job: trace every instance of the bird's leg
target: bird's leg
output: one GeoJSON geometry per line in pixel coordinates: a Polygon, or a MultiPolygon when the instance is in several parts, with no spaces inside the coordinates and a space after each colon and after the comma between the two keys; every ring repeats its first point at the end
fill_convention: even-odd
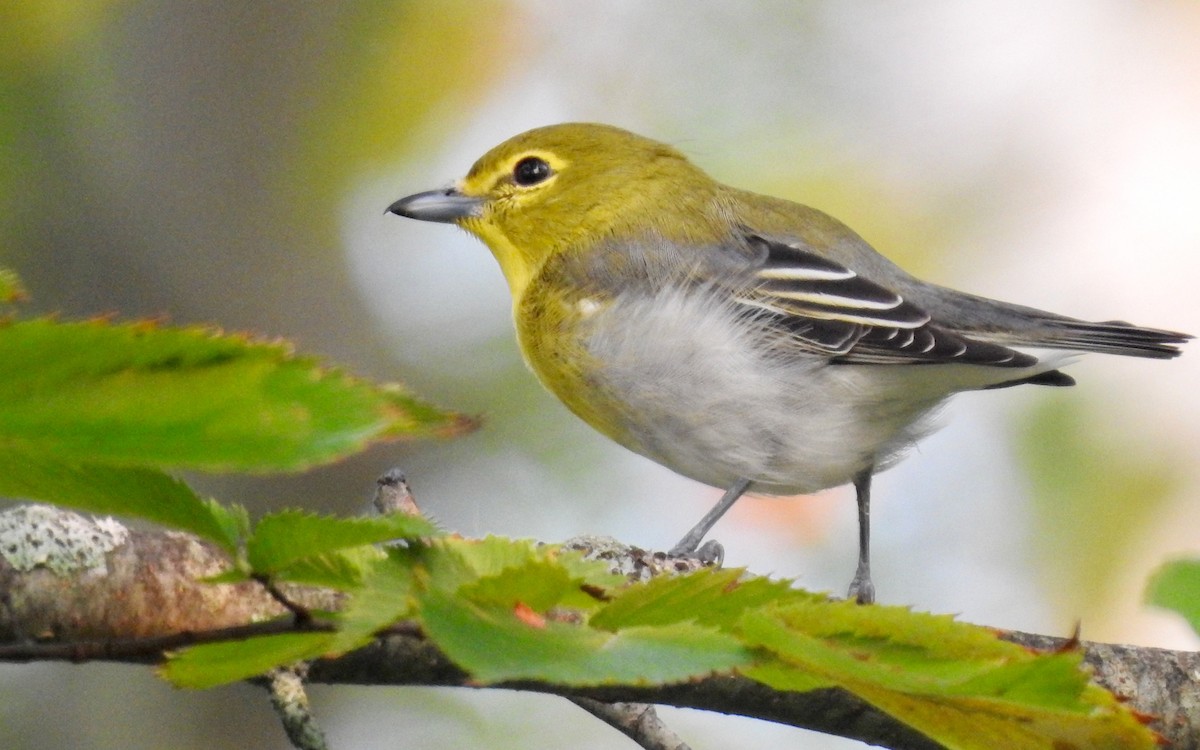
{"type": "MultiPolygon", "coordinates": [[[[695,554],[704,537],[715,524],[749,488],[751,481],[745,478],[740,478],[727,489],[722,497],[712,509],[702,517],[700,521],[667,553],[671,556],[682,557],[695,554]]],[[[710,555],[719,557],[719,544],[715,550],[710,550],[710,555]]]]}
{"type": "Polygon", "coordinates": [[[859,536],[859,548],[857,568],[855,575],[849,587],[848,598],[854,599],[860,604],[874,603],[875,593],[870,571],[870,488],[872,476],[872,469],[868,468],[857,475],[854,480],[858,516],[859,536]]]}

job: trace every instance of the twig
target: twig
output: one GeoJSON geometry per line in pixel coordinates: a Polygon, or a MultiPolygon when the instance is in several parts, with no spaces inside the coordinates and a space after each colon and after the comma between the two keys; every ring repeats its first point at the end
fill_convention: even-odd
{"type": "Polygon", "coordinates": [[[584,710],[620,731],[646,750],[690,750],[690,747],[661,721],[652,705],[640,703],[607,703],[584,697],[572,697],[568,699],[584,710]]]}
{"type": "Polygon", "coordinates": [[[250,577],[262,586],[271,598],[291,613],[298,628],[303,628],[312,624],[314,619],[311,610],[299,603],[294,601],[279,588],[269,576],[261,574],[254,574],[250,577]]]}
{"type": "Polygon", "coordinates": [[[272,706],[279,717],[286,733],[293,746],[299,750],[328,750],[324,734],[312,712],[300,668],[278,668],[267,675],[266,686],[269,692],[272,706]]]}
{"type": "Polygon", "coordinates": [[[399,468],[391,468],[376,480],[376,490],[372,503],[375,509],[382,515],[388,515],[398,513],[406,515],[421,516],[421,512],[416,503],[404,473],[399,468]]]}

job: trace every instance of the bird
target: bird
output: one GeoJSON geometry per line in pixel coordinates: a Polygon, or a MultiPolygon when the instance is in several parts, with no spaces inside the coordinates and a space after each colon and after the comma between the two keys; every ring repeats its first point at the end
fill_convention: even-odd
{"type": "Polygon", "coordinates": [[[510,289],[517,342],[528,368],[569,410],[610,439],[684,476],[725,491],[720,500],[671,550],[672,555],[714,554],[700,542],[743,494],[791,496],[849,484],[855,487],[859,531],[858,562],[847,596],[865,605],[876,599],[870,564],[871,477],[894,464],[933,427],[932,415],[952,394],[1022,385],[1069,386],[1075,381],[1060,369],[1084,352],[1161,359],[1175,358],[1190,335],[1114,321],[1091,322],[974,295],[917,279],[880,254],[845,224],[813,207],[720,184],[670,145],[603,123],[563,123],[528,130],[492,148],[452,185],[411,195],[391,203],[386,212],[411,219],[453,224],[482,240],[495,257],[510,289]]]}

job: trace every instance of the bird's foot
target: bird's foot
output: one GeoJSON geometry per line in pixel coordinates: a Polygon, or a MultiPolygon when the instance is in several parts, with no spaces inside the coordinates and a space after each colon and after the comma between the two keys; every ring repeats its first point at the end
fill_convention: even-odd
{"type": "Polygon", "coordinates": [[[706,567],[722,567],[724,552],[723,546],[715,540],[709,540],[698,546],[679,543],[666,553],[668,557],[675,558],[695,559],[706,567]]]}
{"type": "Polygon", "coordinates": [[[855,600],[859,604],[872,604],[875,600],[875,591],[873,583],[870,577],[869,572],[864,575],[863,571],[859,571],[855,576],[849,587],[847,598],[855,600]]]}
{"type": "Polygon", "coordinates": [[[707,566],[714,567],[721,567],[723,562],[724,554],[724,548],[717,540],[708,540],[697,549],[694,553],[697,558],[707,566]]]}

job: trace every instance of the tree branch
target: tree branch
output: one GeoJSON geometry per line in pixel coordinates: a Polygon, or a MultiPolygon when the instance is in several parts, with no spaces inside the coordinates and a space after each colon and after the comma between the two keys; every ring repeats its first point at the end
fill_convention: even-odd
{"type": "MultiPolygon", "coordinates": [[[[493,687],[561,695],[570,698],[587,698],[608,703],[622,702],[647,703],[708,710],[762,719],[844,737],[898,750],[937,750],[941,746],[851,694],[836,688],[797,693],[779,692],[744,677],[719,676],[680,684],[648,687],[630,686],[570,688],[533,682],[508,682],[493,687]]],[[[308,676],[311,682],[334,684],[479,687],[429,642],[411,635],[394,635],[377,640],[374,644],[336,659],[313,662],[308,676]]]]}
{"type": "MultiPolygon", "coordinates": [[[[209,584],[202,582],[223,571],[229,563],[218,549],[181,533],[131,531],[110,520],[94,521],[48,506],[25,506],[0,513],[0,650],[0,661],[19,662],[35,660],[158,662],[168,650],[199,642],[329,627],[318,622],[296,624],[286,609],[257,583],[209,584]]],[[[604,709],[588,701],[671,705],[739,714],[858,739],[871,744],[906,750],[931,750],[940,746],[842,689],[824,689],[798,693],[776,691],[739,676],[716,676],[675,685],[572,688],[533,682],[507,683],[498,687],[557,694],[608,714],[605,721],[637,725],[640,709],[604,709]]],[[[1150,725],[1179,750],[1200,750],[1200,654],[1159,649],[1091,643],[1022,633],[999,634],[1031,649],[1050,651],[1081,647],[1098,683],[1127,700],[1134,709],[1155,719],[1150,725]]],[[[328,684],[477,686],[415,628],[401,622],[369,646],[338,658],[314,661],[309,667],[308,680],[328,684]]],[[[586,539],[579,544],[634,579],[691,564],[609,542],[586,539]]],[[[337,609],[340,601],[329,592],[281,585],[288,601],[313,610],[337,609]]],[[[655,745],[649,729],[638,729],[644,747],[681,747],[670,734],[655,745]]]]}
{"type": "Polygon", "coordinates": [[[265,685],[271,697],[272,706],[278,715],[290,741],[297,750],[328,750],[324,735],[313,714],[304,685],[303,670],[296,668],[281,668],[272,671],[265,679],[265,685]]]}
{"type": "Polygon", "coordinates": [[[576,697],[569,699],[579,707],[623,733],[645,750],[692,750],[687,744],[661,722],[653,705],[638,703],[608,703],[589,698],[576,697]]]}

